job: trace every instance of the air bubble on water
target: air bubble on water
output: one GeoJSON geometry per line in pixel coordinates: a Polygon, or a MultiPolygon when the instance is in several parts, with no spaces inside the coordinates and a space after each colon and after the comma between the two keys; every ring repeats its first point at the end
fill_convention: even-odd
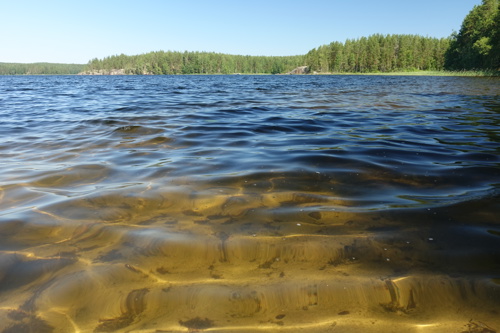
{"type": "Polygon", "coordinates": [[[300,226],[301,226],[301,223],[298,223],[295,225],[300,226]]]}
{"type": "Polygon", "coordinates": [[[428,238],[429,241],[433,241],[435,239],[431,237],[432,238],[428,238]]]}
{"type": "Polygon", "coordinates": [[[387,260],[389,263],[390,259],[391,258],[386,258],[386,262],[387,260]]]}

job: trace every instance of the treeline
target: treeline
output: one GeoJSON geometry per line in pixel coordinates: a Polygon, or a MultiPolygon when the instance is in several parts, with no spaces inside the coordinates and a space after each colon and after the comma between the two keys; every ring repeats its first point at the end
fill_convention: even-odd
{"type": "Polygon", "coordinates": [[[483,0],[481,5],[475,6],[465,18],[459,32],[452,35],[450,46],[446,53],[445,68],[451,70],[500,70],[500,5],[498,0],[483,0]]]}
{"type": "Polygon", "coordinates": [[[167,51],[151,52],[146,54],[129,56],[123,54],[90,61],[85,69],[85,73],[104,73],[116,69],[124,69],[125,74],[226,74],[241,73],[250,74],[265,73],[276,74],[289,72],[295,68],[303,65],[308,66],[310,71],[327,73],[332,72],[380,72],[426,70],[442,70],[444,65],[444,56],[449,44],[449,39],[440,39],[408,35],[374,35],[354,40],[348,40],[344,43],[336,42],[312,50],[304,56],[275,57],[230,55],[217,53],[199,52],[179,52],[167,51]]]}
{"type": "Polygon", "coordinates": [[[0,63],[0,75],[50,75],[48,74],[57,75],[76,74],[82,71],[86,67],[82,64],[69,64],[47,63],[33,63],[29,64],[21,63],[0,63]]]}
{"type": "Polygon", "coordinates": [[[105,72],[114,69],[124,69],[126,74],[226,74],[243,73],[247,74],[268,73],[274,74],[289,71],[303,64],[304,56],[286,56],[282,57],[252,56],[231,55],[218,53],[202,52],[194,52],[158,51],[140,55],[128,56],[123,54],[107,57],[103,59],[94,59],[89,62],[85,69],[86,73],[99,72],[105,72]]]}
{"type": "Polygon", "coordinates": [[[359,73],[428,70],[440,70],[444,69],[445,55],[450,43],[448,38],[439,39],[414,35],[386,35],[377,34],[352,40],[348,39],[345,43],[335,42],[309,51],[305,57],[305,62],[313,72],[335,72],[340,73],[344,72],[359,73]]]}

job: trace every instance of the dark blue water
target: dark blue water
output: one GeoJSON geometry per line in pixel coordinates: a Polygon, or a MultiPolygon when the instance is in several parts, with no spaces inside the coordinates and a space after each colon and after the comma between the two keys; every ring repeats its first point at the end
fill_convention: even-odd
{"type": "Polygon", "coordinates": [[[0,329],[9,332],[30,326],[39,331],[182,331],[198,329],[252,331],[261,326],[267,329],[322,331],[352,327],[388,333],[389,329],[432,332],[471,330],[474,325],[500,328],[500,256],[500,80],[493,78],[381,76],[0,76],[0,316],[0,329]],[[341,290],[351,290],[337,302],[341,290]]]}

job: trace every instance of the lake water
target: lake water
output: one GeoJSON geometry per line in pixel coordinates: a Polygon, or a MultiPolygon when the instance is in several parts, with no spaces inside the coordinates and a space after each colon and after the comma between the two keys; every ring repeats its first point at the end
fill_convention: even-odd
{"type": "Polygon", "coordinates": [[[476,332],[500,332],[500,80],[491,78],[383,76],[21,76],[0,78],[0,332],[476,332]]]}

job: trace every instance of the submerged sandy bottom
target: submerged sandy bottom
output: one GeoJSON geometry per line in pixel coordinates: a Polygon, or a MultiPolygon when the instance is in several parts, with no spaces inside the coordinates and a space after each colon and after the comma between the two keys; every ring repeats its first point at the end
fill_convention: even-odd
{"type": "Polygon", "coordinates": [[[258,331],[295,332],[494,332],[498,325],[500,298],[500,280],[483,274],[499,262],[495,253],[488,255],[484,249],[461,251],[463,245],[498,241],[498,234],[479,229],[464,233],[460,221],[474,218],[476,208],[481,208],[481,218],[494,220],[494,202],[460,204],[455,207],[424,211],[349,212],[341,201],[331,202],[328,211],[320,195],[290,192],[250,193],[234,188],[210,188],[188,193],[162,194],[150,184],[150,188],[127,190],[128,194],[114,192],[87,199],[54,205],[45,210],[35,208],[18,214],[20,218],[1,224],[2,245],[11,249],[2,251],[1,268],[0,326],[4,332],[254,332],[258,331]],[[454,225],[441,222],[453,219],[454,225]],[[66,217],[68,213],[82,220],[66,217]]]}

